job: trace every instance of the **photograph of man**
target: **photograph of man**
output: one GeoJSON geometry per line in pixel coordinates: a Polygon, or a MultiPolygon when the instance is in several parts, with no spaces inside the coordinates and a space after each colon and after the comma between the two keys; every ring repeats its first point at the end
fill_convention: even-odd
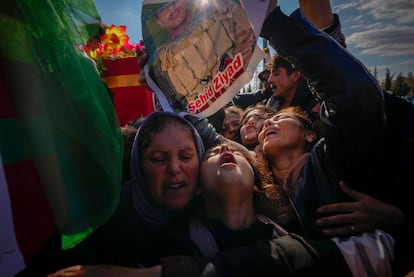
{"type": "Polygon", "coordinates": [[[189,111],[191,102],[202,96],[210,101],[222,94],[232,83],[236,78],[246,70],[256,45],[256,37],[239,1],[233,0],[214,0],[209,2],[190,0],[176,0],[172,1],[163,1],[163,4],[156,5],[152,4],[153,11],[146,17],[147,21],[152,21],[152,33],[154,44],[153,54],[149,48],[150,75],[169,101],[173,109],[180,111],[189,111]],[[163,40],[159,37],[164,35],[163,40]],[[158,28],[154,27],[156,22],[158,28]]]}

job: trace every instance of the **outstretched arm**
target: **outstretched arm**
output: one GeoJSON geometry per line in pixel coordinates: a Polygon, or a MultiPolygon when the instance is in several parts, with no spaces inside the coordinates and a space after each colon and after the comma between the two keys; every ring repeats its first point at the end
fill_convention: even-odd
{"type": "Polygon", "coordinates": [[[346,47],[345,37],[342,31],[340,22],[338,14],[333,14],[331,9],[330,0],[299,0],[299,4],[300,8],[309,21],[316,25],[317,28],[325,32],[344,47],[346,47]]]}
{"type": "Polygon", "coordinates": [[[379,134],[384,130],[384,106],[382,93],[376,80],[359,60],[325,33],[317,29],[315,25],[311,24],[299,8],[288,17],[277,7],[266,19],[263,25],[261,35],[269,41],[279,54],[288,58],[302,73],[321,102],[321,119],[323,131],[326,141],[326,158],[330,160],[328,164],[333,166],[340,176],[346,176],[345,182],[353,188],[379,177],[374,174],[373,169],[379,162],[378,156],[382,149],[382,138],[379,134]]]}
{"type": "Polygon", "coordinates": [[[330,0],[299,0],[299,5],[302,11],[307,18],[320,29],[324,29],[332,25],[334,21],[334,17],[331,8],[330,4],[330,0]]]}
{"type": "Polygon", "coordinates": [[[47,275],[46,277],[70,277],[74,276],[83,277],[116,277],[120,276],[127,277],[161,277],[162,273],[161,266],[155,266],[147,268],[140,268],[142,269],[123,267],[111,265],[95,265],[85,266],[77,265],[75,266],[68,267],[47,275]]]}

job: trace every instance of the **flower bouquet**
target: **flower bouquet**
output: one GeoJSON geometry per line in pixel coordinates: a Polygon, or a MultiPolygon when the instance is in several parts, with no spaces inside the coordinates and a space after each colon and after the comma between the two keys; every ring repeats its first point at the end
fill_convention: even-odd
{"type": "Polygon", "coordinates": [[[111,25],[105,29],[105,33],[101,35],[95,44],[89,43],[83,47],[83,51],[96,62],[98,70],[105,84],[114,93],[114,105],[121,126],[142,116],[145,116],[154,111],[154,105],[152,92],[138,82],[138,76],[140,69],[138,65],[137,50],[144,48],[141,44],[129,42],[129,37],[126,32],[126,26],[121,26],[111,25]]]}
{"type": "Polygon", "coordinates": [[[111,25],[106,29],[104,34],[100,36],[96,46],[91,47],[91,45],[89,44],[84,45],[82,50],[91,58],[97,63],[98,70],[101,74],[106,70],[103,60],[114,60],[132,57],[137,57],[136,49],[142,49],[143,47],[141,44],[129,42],[129,37],[126,32],[126,26],[121,26],[111,25]]]}

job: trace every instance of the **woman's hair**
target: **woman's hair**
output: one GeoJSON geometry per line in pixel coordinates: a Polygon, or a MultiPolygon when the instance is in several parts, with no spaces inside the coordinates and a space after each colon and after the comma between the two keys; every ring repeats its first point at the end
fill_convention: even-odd
{"type": "Polygon", "coordinates": [[[302,124],[305,130],[314,132],[316,135],[316,139],[311,142],[311,143],[307,144],[306,150],[309,151],[312,147],[318,140],[320,137],[320,132],[319,125],[308,113],[298,106],[290,106],[285,108],[284,108],[277,112],[276,114],[282,113],[286,113],[290,114],[299,120],[302,124]]]}
{"type": "Polygon", "coordinates": [[[268,118],[275,114],[276,114],[276,110],[269,106],[263,103],[257,103],[257,104],[249,106],[244,110],[240,119],[240,125],[241,127],[243,123],[249,113],[254,110],[262,110],[264,113],[266,118],[268,118]]]}
{"type": "Polygon", "coordinates": [[[130,126],[134,127],[134,128],[138,129],[142,123],[145,119],[147,117],[143,116],[141,116],[139,117],[134,120],[127,122],[127,125],[130,126]]]}
{"type": "Polygon", "coordinates": [[[225,112],[241,115],[243,113],[243,109],[239,107],[234,105],[229,105],[231,106],[228,106],[224,108],[225,112]]]}

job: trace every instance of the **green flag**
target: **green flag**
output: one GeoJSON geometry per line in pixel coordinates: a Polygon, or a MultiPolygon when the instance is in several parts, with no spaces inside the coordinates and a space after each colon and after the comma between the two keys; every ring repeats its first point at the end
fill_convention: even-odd
{"type": "Polygon", "coordinates": [[[100,23],[100,18],[92,0],[67,1],[63,0],[44,1],[19,0],[6,2],[2,7],[0,32],[2,39],[1,52],[2,86],[0,120],[0,150],[7,178],[14,179],[13,174],[29,174],[23,171],[10,170],[14,165],[30,160],[33,164],[52,211],[57,228],[62,236],[62,249],[71,248],[108,220],[118,203],[121,179],[123,144],[122,136],[113,106],[107,91],[92,61],[84,56],[75,46],[85,43],[91,32],[90,28],[100,23]]]}

